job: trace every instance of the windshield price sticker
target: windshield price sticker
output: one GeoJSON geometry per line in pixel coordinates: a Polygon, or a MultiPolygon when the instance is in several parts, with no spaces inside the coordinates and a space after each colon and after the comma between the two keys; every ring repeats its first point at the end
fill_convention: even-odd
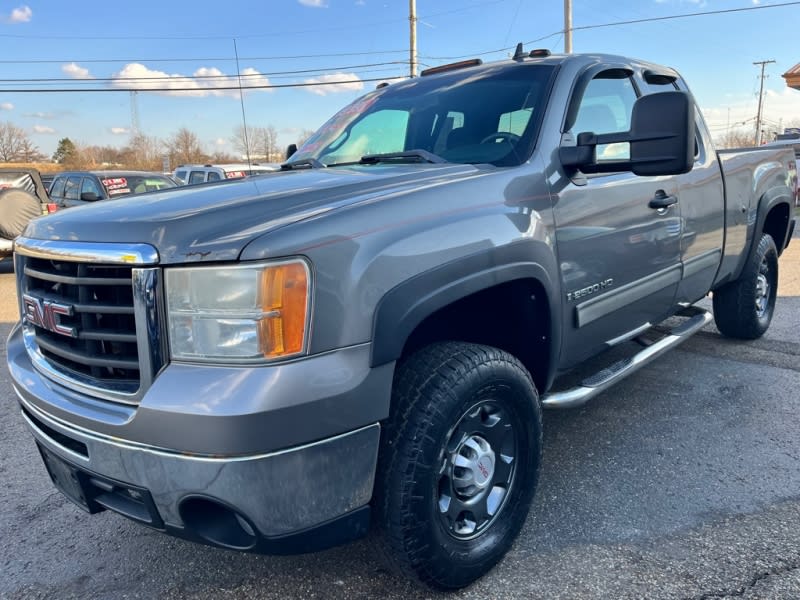
{"type": "Polygon", "coordinates": [[[109,178],[107,179],[103,179],[102,183],[106,188],[109,192],[123,188],[128,188],[127,178],[109,178]]]}

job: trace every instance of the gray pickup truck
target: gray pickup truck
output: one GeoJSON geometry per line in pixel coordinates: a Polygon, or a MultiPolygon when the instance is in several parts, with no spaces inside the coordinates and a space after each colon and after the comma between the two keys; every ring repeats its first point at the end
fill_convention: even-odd
{"type": "Polygon", "coordinates": [[[791,240],[796,169],[791,151],[775,149],[717,152],[682,78],[670,68],[606,54],[558,56],[519,49],[513,59],[487,64],[475,60],[429,69],[418,78],[379,87],[334,115],[277,173],[233,183],[193,187],[65,211],[33,221],[15,246],[21,321],[8,337],[7,360],[21,411],[56,487],[89,513],[108,509],[172,535],[229,549],[268,553],[306,552],[348,541],[368,533],[398,570],[436,588],[459,588],[481,576],[503,557],[525,522],[540,470],[543,408],[576,407],[690,336],[713,318],[693,303],[713,293],[714,319],[723,335],[752,340],[766,332],[775,308],[779,255],[791,240]]]}

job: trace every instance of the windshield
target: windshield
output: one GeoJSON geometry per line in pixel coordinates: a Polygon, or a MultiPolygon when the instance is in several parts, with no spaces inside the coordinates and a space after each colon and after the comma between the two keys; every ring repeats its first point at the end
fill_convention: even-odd
{"type": "Polygon", "coordinates": [[[451,162],[462,163],[489,163],[500,166],[519,164],[528,158],[533,148],[553,67],[542,65],[505,65],[477,70],[469,75],[459,71],[428,78],[421,77],[375,91],[360,98],[339,112],[320,128],[289,160],[290,164],[314,158],[327,166],[357,162],[365,155],[424,150],[451,162]]]}

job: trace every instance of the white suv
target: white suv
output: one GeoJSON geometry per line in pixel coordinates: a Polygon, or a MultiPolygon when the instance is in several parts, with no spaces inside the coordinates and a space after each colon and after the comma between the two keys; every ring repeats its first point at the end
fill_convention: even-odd
{"type": "Polygon", "coordinates": [[[195,164],[179,165],[172,174],[180,185],[190,185],[222,180],[240,178],[251,175],[261,174],[280,170],[280,165],[276,163],[257,164],[240,163],[236,164],[205,165],[195,164]]]}

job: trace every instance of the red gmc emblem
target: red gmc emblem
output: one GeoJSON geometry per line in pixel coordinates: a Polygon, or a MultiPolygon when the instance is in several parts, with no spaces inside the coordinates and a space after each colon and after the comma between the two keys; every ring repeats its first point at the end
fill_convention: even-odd
{"type": "Polygon", "coordinates": [[[24,310],[23,319],[26,322],[33,325],[58,334],[70,337],[77,337],[77,331],[75,327],[66,326],[61,324],[59,319],[59,315],[71,316],[74,314],[74,307],[70,305],[66,305],[37,298],[25,293],[22,297],[24,310]]]}

